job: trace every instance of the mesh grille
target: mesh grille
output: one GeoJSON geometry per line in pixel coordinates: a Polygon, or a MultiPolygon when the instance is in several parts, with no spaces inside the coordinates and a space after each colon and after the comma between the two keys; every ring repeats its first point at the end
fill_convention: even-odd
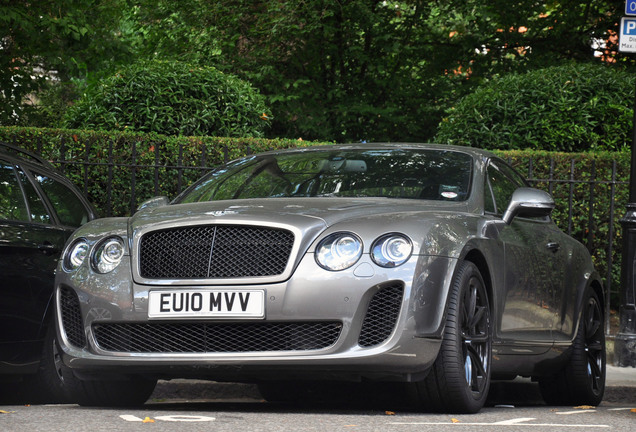
{"type": "Polygon", "coordinates": [[[63,329],[66,334],[67,339],[69,343],[77,347],[82,348],[86,346],[86,340],[82,322],[79,300],[75,292],[68,288],[64,287],[60,289],[60,300],[59,307],[62,319],[63,329]]]}
{"type": "Polygon", "coordinates": [[[142,277],[153,279],[186,279],[229,278],[271,276],[282,274],[286,267],[292,249],[294,238],[293,233],[286,230],[248,226],[205,226],[185,227],[151,232],[143,236],[140,243],[140,273],[142,277]]]}
{"type": "Polygon", "coordinates": [[[389,337],[395,327],[400,310],[403,296],[403,285],[400,283],[383,288],[374,295],[369,305],[362,327],[359,339],[359,345],[363,347],[370,347],[381,343],[389,337]]]}
{"type": "Polygon", "coordinates": [[[334,344],[339,337],[342,327],[341,322],[291,322],[287,323],[265,322],[252,323],[120,323],[94,324],[93,329],[97,344],[104,350],[116,352],[149,353],[198,353],[284,351],[302,351],[323,349],[334,344]]]}

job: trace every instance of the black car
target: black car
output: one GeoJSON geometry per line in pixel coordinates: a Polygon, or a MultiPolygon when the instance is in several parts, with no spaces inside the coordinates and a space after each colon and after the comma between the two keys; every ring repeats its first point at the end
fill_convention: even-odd
{"type": "Polygon", "coordinates": [[[67,238],[80,226],[96,217],[94,209],[70,181],[55,171],[51,165],[40,157],[15,146],[0,142],[0,380],[4,393],[16,391],[7,381],[17,382],[17,389],[30,391],[29,397],[31,401],[61,401],[65,399],[59,368],[59,356],[54,342],[55,332],[53,321],[53,293],[55,270],[67,238]]]}

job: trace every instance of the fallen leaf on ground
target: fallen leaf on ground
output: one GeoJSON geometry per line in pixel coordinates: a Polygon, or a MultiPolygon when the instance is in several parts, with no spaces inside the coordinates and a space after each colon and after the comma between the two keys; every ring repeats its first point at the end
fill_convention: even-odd
{"type": "Polygon", "coordinates": [[[574,409],[593,409],[597,408],[594,406],[586,405],[582,405],[580,406],[574,407],[574,409]]]}
{"type": "Polygon", "coordinates": [[[145,417],[143,421],[143,423],[155,423],[155,420],[152,419],[148,417],[145,417]]]}
{"type": "Polygon", "coordinates": [[[6,414],[15,413],[15,411],[10,411],[0,410],[0,414],[6,414]]]}
{"type": "Polygon", "coordinates": [[[391,411],[385,411],[385,414],[388,415],[395,415],[395,412],[391,411]]]}
{"type": "Polygon", "coordinates": [[[452,423],[460,423],[460,420],[456,419],[457,418],[453,418],[451,419],[452,423]]]}

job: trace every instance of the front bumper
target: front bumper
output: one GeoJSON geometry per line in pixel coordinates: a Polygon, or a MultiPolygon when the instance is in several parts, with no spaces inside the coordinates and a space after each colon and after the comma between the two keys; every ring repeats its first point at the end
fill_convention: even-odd
{"type": "MultiPolygon", "coordinates": [[[[148,291],[162,287],[136,284],[130,280],[129,263],[125,262],[105,280],[104,275],[86,274],[60,273],[57,282],[57,308],[59,336],[64,362],[78,374],[90,375],[107,373],[148,374],[163,378],[196,377],[219,380],[254,381],[283,376],[290,378],[413,380],[424,374],[436,359],[441,341],[446,295],[456,260],[448,258],[416,256],[398,269],[377,268],[365,255],[351,270],[335,273],[318,268],[310,254],[303,259],[291,278],[281,283],[228,287],[224,289],[265,289],[266,317],[260,320],[149,319],[148,314],[148,291]],[[310,322],[318,327],[334,323],[338,329],[333,339],[310,345],[291,329],[282,336],[286,343],[251,350],[248,344],[241,348],[214,348],[214,342],[224,338],[224,332],[210,338],[209,327],[222,332],[241,327],[229,340],[240,338],[244,328],[260,328],[264,326],[305,326],[310,322]],[[111,335],[104,339],[103,329],[116,330],[116,344],[111,335]],[[174,340],[193,340],[183,348],[174,340]],[[213,340],[209,345],[200,341],[207,338],[213,340]],[[369,340],[361,337],[372,332],[369,340]]],[[[275,338],[268,327],[249,336],[260,348],[261,340],[275,338]]],[[[306,337],[316,331],[309,329],[306,337]]]]}

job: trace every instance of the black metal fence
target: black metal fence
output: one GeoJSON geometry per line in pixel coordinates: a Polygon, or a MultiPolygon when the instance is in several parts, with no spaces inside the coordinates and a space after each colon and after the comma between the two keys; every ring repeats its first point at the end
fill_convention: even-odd
{"type": "MultiPolygon", "coordinates": [[[[620,275],[620,219],[625,212],[627,183],[624,175],[614,159],[609,170],[604,167],[601,174],[597,173],[595,160],[583,173],[577,166],[577,158],[569,159],[570,171],[564,177],[563,160],[559,161],[559,169],[556,168],[557,161],[553,158],[538,160],[531,157],[521,160],[508,160],[521,172],[525,173],[530,183],[561,197],[557,200],[560,204],[555,220],[562,230],[581,241],[591,252],[604,280],[606,289],[607,328],[609,333],[610,308],[618,306],[618,291],[620,275]]],[[[222,146],[211,153],[204,145],[194,157],[189,150],[180,145],[168,162],[159,145],[148,147],[133,141],[126,160],[118,160],[113,151],[113,142],[100,149],[102,156],[98,161],[92,161],[90,144],[86,144],[83,154],[69,154],[62,140],[58,159],[51,162],[72,177],[89,197],[95,194],[96,184],[100,194],[102,217],[122,214],[113,210],[123,197],[129,202],[125,206],[132,215],[140,202],[150,197],[164,194],[173,197],[187,187],[191,182],[216,165],[229,161],[231,152],[227,147],[222,146]],[[124,182],[130,189],[124,193],[120,190],[122,177],[127,178],[124,182]],[[172,179],[168,189],[162,180],[166,175],[172,179]],[[112,181],[116,176],[119,180],[119,187],[112,181]],[[100,172],[99,179],[94,178],[96,170],[100,172]]],[[[248,145],[242,149],[243,154],[252,154],[248,145]]]]}

